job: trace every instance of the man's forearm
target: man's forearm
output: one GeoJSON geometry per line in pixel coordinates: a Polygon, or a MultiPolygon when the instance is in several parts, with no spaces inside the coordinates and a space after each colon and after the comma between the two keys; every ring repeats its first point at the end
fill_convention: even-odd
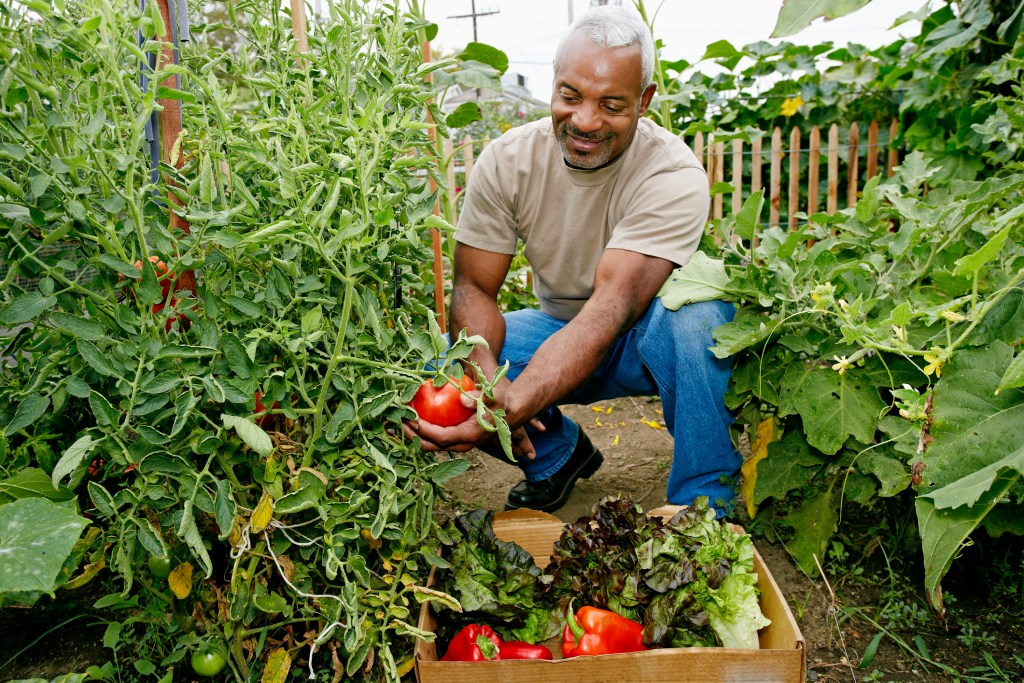
{"type": "Polygon", "coordinates": [[[523,424],[542,410],[556,404],[586,381],[598,367],[621,334],[632,324],[632,315],[628,307],[624,305],[607,307],[586,307],[562,329],[550,337],[540,346],[528,365],[511,386],[510,424],[523,424]]]}
{"type": "Polygon", "coordinates": [[[469,335],[480,335],[488,342],[488,348],[476,347],[468,359],[477,363],[488,378],[493,377],[497,364],[497,358],[504,343],[505,323],[494,298],[472,287],[456,287],[453,292],[451,306],[451,329],[456,334],[464,328],[469,335]]]}

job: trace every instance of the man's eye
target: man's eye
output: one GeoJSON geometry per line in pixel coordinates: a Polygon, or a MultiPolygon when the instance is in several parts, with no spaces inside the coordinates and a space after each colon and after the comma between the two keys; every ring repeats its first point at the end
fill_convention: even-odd
{"type": "Polygon", "coordinates": [[[560,93],[560,98],[565,102],[571,102],[576,101],[577,98],[573,95],[569,93],[560,93]]]}

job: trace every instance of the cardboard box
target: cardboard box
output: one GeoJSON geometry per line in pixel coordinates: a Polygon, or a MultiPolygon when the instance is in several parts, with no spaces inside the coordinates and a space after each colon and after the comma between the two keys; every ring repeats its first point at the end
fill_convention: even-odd
{"type": "MultiPolygon", "coordinates": [[[[554,661],[440,662],[436,643],[418,642],[415,652],[415,669],[418,683],[596,683],[638,682],[653,683],[802,683],[805,679],[805,650],[803,637],[786,601],[756,549],[754,558],[762,611],[772,623],[759,632],[760,649],[688,648],[660,649],[636,653],[583,657],[561,660],[561,651],[555,642],[546,643],[555,655],[554,661]]],[[[530,552],[542,567],[548,563],[554,544],[561,534],[562,523],[552,515],[529,510],[496,513],[492,527],[499,538],[517,543],[530,552]]],[[[428,603],[422,606],[419,621],[420,629],[434,631],[438,622],[428,603]]],[[[680,508],[670,506],[650,511],[651,515],[670,517],[680,508]]]]}

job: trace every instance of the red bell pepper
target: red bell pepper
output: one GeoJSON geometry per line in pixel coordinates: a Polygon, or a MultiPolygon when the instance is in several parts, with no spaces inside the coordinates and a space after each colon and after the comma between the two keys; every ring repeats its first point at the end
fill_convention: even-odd
{"type": "Polygon", "coordinates": [[[552,660],[553,656],[550,650],[543,645],[537,644],[533,644],[523,641],[503,641],[499,647],[500,659],[505,660],[552,660]]]}
{"type": "Polygon", "coordinates": [[[501,639],[489,626],[477,624],[470,624],[459,631],[452,639],[441,661],[491,661],[500,659],[499,649],[501,645],[501,639]]]}
{"type": "Polygon", "coordinates": [[[441,661],[487,661],[510,660],[550,660],[554,658],[546,646],[530,644],[524,641],[503,641],[489,626],[478,624],[470,624],[458,632],[452,639],[441,661]]]}
{"type": "Polygon", "coordinates": [[[596,655],[634,652],[648,649],[643,644],[643,625],[610,611],[588,606],[581,607],[574,617],[571,602],[566,615],[567,622],[563,634],[562,652],[565,658],[583,655],[596,655]]]}

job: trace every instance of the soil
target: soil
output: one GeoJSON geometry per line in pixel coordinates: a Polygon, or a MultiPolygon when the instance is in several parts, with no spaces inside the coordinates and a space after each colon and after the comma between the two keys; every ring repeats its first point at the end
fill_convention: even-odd
{"type": "MultiPolygon", "coordinates": [[[[806,643],[807,681],[845,683],[868,681],[928,683],[940,681],[997,681],[1003,683],[1024,682],[1024,665],[1019,646],[1024,640],[1024,554],[1018,542],[1002,557],[993,552],[993,543],[978,544],[989,554],[981,558],[979,549],[967,549],[944,583],[951,606],[944,624],[925,606],[919,567],[899,567],[887,572],[857,574],[861,566],[853,556],[846,564],[826,566],[827,579],[807,577],[794,566],[782,543],[770,543],[755,533],[754,542],[794,613],[806,643]],[[990,564],[998,560],[1007,564],[996,585],[969,570],[978,562],[990,564]],[[882,637],[867,666],[859,666],[880,630],[878,623],[887,624],[890,637],[882,637]],[[885,601],[897,610],[897,618],[881,619],[878,606],[885,601]],[[887,590],[893,594],[892,577],[898,577],[900,600],[883,600],[887,590]]],[[[672,454],[672,438],[665,429],[657,399],[622,399],[588,406],[568,406],[563,410],[583,427],[605,456],[605,465],[590,479],[580,481],[557,517],[568,522],[588,514],[603,496],[619,494],[650,509],[666,504],[665,487],[672,454]]],[[[50,679],[109,661],[111,652],[102,647],[104,627],[82,612],[98,596],[84,596],[75,603],[50,604],[46,609],[0,609],[0,681],[27,678],[50,679]]],[[[522,477],[517,468],[476,451],[467,454],[472,469],[448,484],[453,503],[460,509],[502,509],[508,489],[522,477]]],[[[875,534],[846,541],[851,555],[863,552],[875,534]]],[[[737,517],[734,521],[746,525],[750,521],[737,517]]]]}

